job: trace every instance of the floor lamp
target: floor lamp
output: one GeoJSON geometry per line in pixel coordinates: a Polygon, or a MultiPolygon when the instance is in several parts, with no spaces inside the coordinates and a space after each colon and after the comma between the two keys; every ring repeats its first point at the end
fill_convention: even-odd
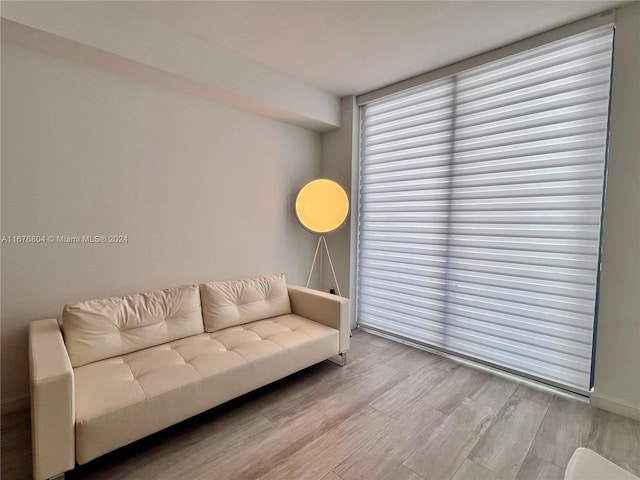
{"type": "Polygon", "coordinates": [[[321,246],[322,244],[327,255],[338,295],[341,294],[328,246],[324,235],[335,231],[345,224],[349,211],[349,199],[344,189],[337,182],[327,179],[321,178],[312,181],[303,186],[296,197],[295,208],[297,218],[301,225],[309,231],[320,235],[306,286],[308,288],[321,246]]]}

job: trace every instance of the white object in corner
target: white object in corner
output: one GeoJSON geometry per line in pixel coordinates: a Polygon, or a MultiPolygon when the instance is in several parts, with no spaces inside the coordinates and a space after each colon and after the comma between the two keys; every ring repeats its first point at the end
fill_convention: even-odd
{"type": "Polygon", "coordinates": [[[584,448],[577,448],[568,463],[565,473],[564,480],[639,480],[639,477],[636,476],[591,450],[584,448]]]}

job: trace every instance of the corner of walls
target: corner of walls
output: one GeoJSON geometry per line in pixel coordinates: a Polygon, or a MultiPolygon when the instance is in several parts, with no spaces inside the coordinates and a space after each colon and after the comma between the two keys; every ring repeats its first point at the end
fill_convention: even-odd
{"type": "Polygon", "coordinates": [[[595,355],[595,383],[591,398],[594,406],[634,418],[640,418],[640,137],[637,132],[640,121],[640,58],[638,47],[640,43],[640,3],[634,3],[616,10],[616,32],[613,65],[608,173],[603,230],[603,244],[597,332],[595,355]]]}
{"type": "MultiPolygon", "coordinates": [[[[353,237],[354,217],[357,206],[357,199],[354,195],[352,172],[354,153],[354,141],[357,142],[357,128],[354,120],[357,113],[357,108],[354,96],[348,96],[341,99],[340,111],[341,115],[341,128],[322,133],[321,146],[321,176],[337,181],[347,191],[350,198],[350,212],[349,217],[344,227],[326,237],[342,296],[350,298],[352,290],[353,257],[351,253],[351,244],[353,237]]],[[[325,291],[335,287],[335,285],[328,260],[324,257],[322,273],[321,289],[325,291]]],[[[352,314],[352,328],[355,324],[355,319],[352,314]]],[[[356,299],[352,297],[352,309],[354,300],[356,299]]]]}
{"type": "Polygon", "coordinates": [[[597,391],[591,392],[590,400],[590,404],[594,407],[609,411],[632,419],[640,421],[640,407],[620,399],[601,394],[597,391]]]}

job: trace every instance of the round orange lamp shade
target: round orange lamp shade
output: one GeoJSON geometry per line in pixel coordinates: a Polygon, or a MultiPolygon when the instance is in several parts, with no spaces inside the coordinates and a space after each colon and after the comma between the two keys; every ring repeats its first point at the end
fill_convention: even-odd
{"type": "Polygon", "coordinates": [[[345,190],[336,182],[326,179],[316,179],[306,184],[298,193],[295,204],[297,218],[304,228],[315,233],[329,233],[343,225],[346,220],[349,210],[349,201],[345,190]]]}

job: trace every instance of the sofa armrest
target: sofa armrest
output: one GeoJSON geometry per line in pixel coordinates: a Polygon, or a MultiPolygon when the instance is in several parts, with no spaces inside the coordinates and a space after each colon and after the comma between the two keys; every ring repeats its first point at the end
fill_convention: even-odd
{"type": "Polygon", "coordinates": [[[29,356],[33,475],[35,480],[51,478],[75,467],[75,421],[74,398],[74,374],[58,323],[55,319],[32,321],[29,326],[29,356]]]}
{"type": "Polygon", "coordinates": [[[350,322],[349,299],[320,291],[298,286],[288,286],[288,291],[291,303],[292,312],[298,315],[339,330],[340,334],[340,338],[339,343],[340,353],[344,353],[349,349],[350,343],[350,322]]]}

